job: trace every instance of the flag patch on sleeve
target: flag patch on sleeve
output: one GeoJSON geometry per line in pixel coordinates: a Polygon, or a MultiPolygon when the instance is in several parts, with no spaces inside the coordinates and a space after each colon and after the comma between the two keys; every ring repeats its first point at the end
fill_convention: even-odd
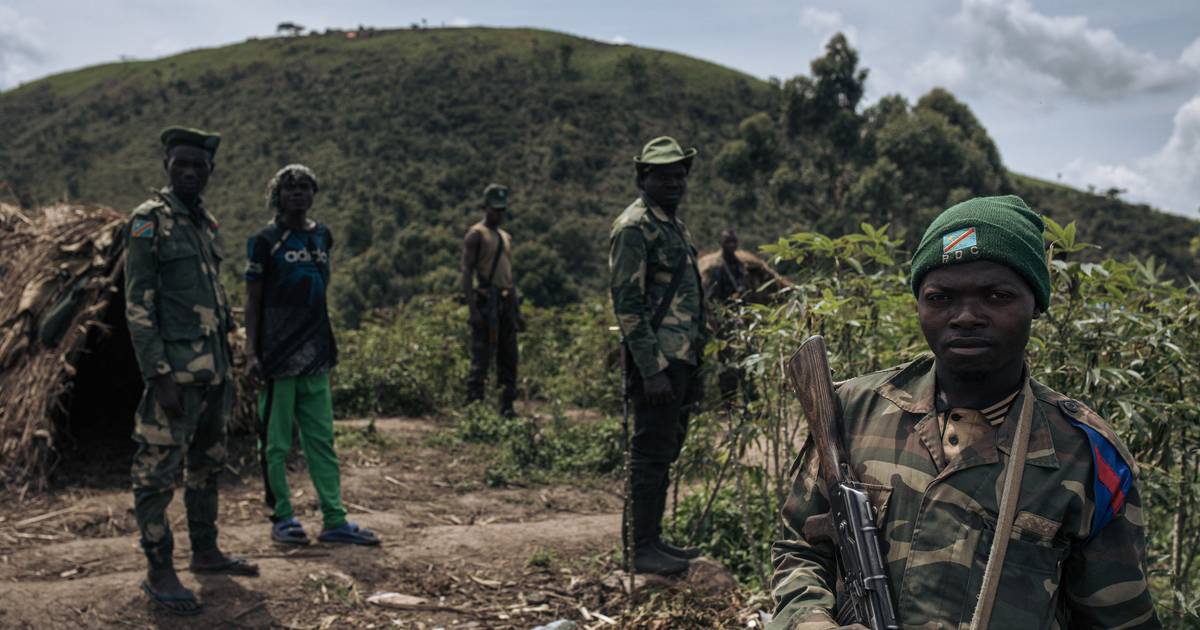
{"type": "Polygon", "coordinates": [[[943,236],[943,253],[948,254],[959,251],[968,249],[977,245],[977,233],[975,227],[968,227],[948,233],[943,236]]]}
{"type": "Polygon", "coordinates": [[[154,221],[149,219],[135,218],[131,224],[130,233],[132,238],[152,238],[154,235],[154,221]]]}

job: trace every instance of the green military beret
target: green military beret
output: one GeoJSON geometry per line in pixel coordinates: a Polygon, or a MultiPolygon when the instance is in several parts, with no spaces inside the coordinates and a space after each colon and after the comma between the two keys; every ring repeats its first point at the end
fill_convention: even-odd
{"type": "Polygon", "coordinates": [[[685,151],[675,139],[667,136],[661,136],[649,141],[643,148],[641,154],[633,158],[636,165],[640,168],[646,168],[671,164],[681,162],[690,170],[691,162],[698,152],[696,148],[690,148],[685,151]]]}
{"type": "Polygon", "coordinates": [[[488,207],[496,209],[506,209],[508,204],[509,189],[502,185],[491,182],[484,190],[484,204],[488,207]]]}
{"type": "Polygon", "coordinates": [[[1043,234],[1045,222],[1020,198],[1013,195],[974,198],[947,209],[931,223],[913,255],[910,282],[914,294],[918,293],[922,279],[928,272],[940,267],[982,260],[988,260],[1007,266],[1023,277],[1033,292],[1037,307],[1042,311],[1048,310],[1051,293],[1051,283],[1045,254],[1043,234]]]}
{"type": "Polygon", "coordinates": [[[206,150],[215,157],[220,141],[220,134],[187,127],[171,126],[162,130],[160,137],[164,150],[168,151],[175,146],[183,145],[192,146],[206,150]]]}

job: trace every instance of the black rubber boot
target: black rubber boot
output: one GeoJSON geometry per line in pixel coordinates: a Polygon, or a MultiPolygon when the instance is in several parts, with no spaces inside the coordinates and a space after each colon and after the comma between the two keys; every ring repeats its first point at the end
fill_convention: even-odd
{"type": "Polygon", "coordinates": [[[634,551],[634,569],[636,573],[650,573],[662,575],[671,575],[681,573],[688,569],[689,565],[687,560],[669,554],[660,549],[653,541],[637,547],[634,551]]]}
{"type": "Polygon", "coordinates": [[[668,543],[660,538],[659,540],[655,541],[656,546],[662,551],[667,554],[675,557],[687,560],[695,559],[701,556],[701,551],[699,548],[691,547],[680,548],[668,543]]]}
{"type": "Polygon", "coordinates": [[[501,416],[508,419],[516,418],[517,414],[514,408],[514,398],[507,395],[502,395],[500,412],[501,416]]]}

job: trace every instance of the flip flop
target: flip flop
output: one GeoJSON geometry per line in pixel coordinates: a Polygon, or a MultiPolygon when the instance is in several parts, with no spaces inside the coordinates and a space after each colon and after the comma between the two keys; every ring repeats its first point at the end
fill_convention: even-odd
{"type": "Polygon", "coordinates": [[[271,532],[271,536],[272,540],[279,543],[303,546],[307,545],[311,542],[299,521],[294,518],[277,522],[272,525],[271,532]]]}
{"type": "Polygon", "coordinates": [[[380,540],[372,531],[349,522],[339,527],[323,530],[318,537],[319,542],[349,544],[369,546],[380,545],[380,540]]]}
{"type": "Polygon", "coordinates": [[[146,580],[142,580],[140,584],[143,591],[156,603],[170,613],[180,616],[192,616],[200,614],[203,609],[203,605],[196,598],[192,591],[185,589],[187,594],[182,596],[174,596],[159,594],[151,588],[146,580]],[[183,604],[191,604],[191,607],[179,607],[183,604]]]}
{"type": "Polygon", "coordinates": [[[254,577],[259,575],[259,571],[258,567],[240,558],[227,557],[224,561],[214,565],[204,566],[198,566],[194,562],[189,565],[189,570],[194,573],[209,574],[223,574],[254,577]]]}

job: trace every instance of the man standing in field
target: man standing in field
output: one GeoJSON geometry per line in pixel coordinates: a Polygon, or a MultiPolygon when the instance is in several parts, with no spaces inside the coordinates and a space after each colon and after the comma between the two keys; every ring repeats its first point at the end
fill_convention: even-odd
{"type": "Polygon", "coordinates": [[[700,366],[707,334],[704,318],[703,295],[692,238],[677,213],[686,190],[687,178],[696,149],[683,150],[673,138],[659,137],[646,144],[640,155],[634,158],[638,186],[643,193],[615,219],[610,239],[610,286],[614,310],[627,356],[626,375],[635,418],[630,457],[630,515],[633,541],[633,569],[638,572],[670,574],[684,571],[700,551],[672,546],[661,539],[661,520],[665,509],[671,464],[678,458],[687,432],[689,413],[701,397],[700,366]]]}
{"type": "Polygon", "coordinates": [[[172,565],[173,538],[166,511],[181,473],[186,469],[184,497],[192,555],[191,571],[256,576],[257,566],[222,554],[217,544],[218,476],[225,462],[226,424],[232,404],[231,358],[227,335],[235,327],[224,290],[219,281],[220,248],[217,221],[206,209],[201,196],[211,175],[220,135],[181,127],[169,127],[160,136],[165,151],[164,165],[170,184],[134,210],[128,227],[125,275],[126,316],[136,357],[146,385],[136,416],[133,437],[138,447],[131,466],[135,513],[149,568],[140,586],[155,601],[177,615],[195,615],[202,609],[193,592],[182,585],[172,565]]]}
{"type": "MultiPolygon", "coordinates": [[[[964,627],[971,624],[978,601],[992,602],[991,628],[1160,628],[1147,585],[1144,525],[1134,460],[1109,426],[1092,409],[1031,379],[1025,357],[1032,321],[1049,308],[1052,290],[1043,247],[1043,220],[1017,196],[974,198],[944,211],[928,228],[912,259],[911,287],[917,299],[917,319],[932,354],[884,371],[847,380],[836,387],[842,415],[841,437],[853,472],[872,501],[900,625],[905,628],[964,627]],[[1022,476],[1014,491],[1012,520],[1000,519],[1012,454],[1019,451],[1026,435],[1026,455],[1016,463],[1022,476]],[[992,554],[1004,557],[1003,566],[988,568],[1000,581],[989,593],[980,591],[992,554]]],[[[810,439],[796,463],[793,487],[782,510],[786,539],[775,542],[773,592],[777,607],[770,629],[833,629],[847,593],[835,590],[838,574],[828,524],[829,502],[818,469],[819,459],[810,439]]]]}
{"type": "Polygon", "coordinates": [[[333,419],[329,372],[336,365],[337,352],[326,301],[331,269],[332,235],[328,227],[307,217],[318,189],[316,174],[305,165],[291,164],[278,171],[268,184],[267,205],[274,219],[248,242],[246,319],[247,325],[247,367],[251,374],[265,380],[260,396],[260,448],[269,505],[273,508],[271,536],[276,542],[304,545],[310,542],[300,522],[295,518],[287,480],[286,460],[293,443],[293,421],[298,424],[300,441],[323,516],[323,526],[318,541],[376,546],[380,540],[370,531],[347,521],[340,493],[340,468],[334,446],[333,419]]]}
{"type": "Polygon", "coordinates": [[[461,269],[461,281],[468,309],[471,332],[471,363],[467,386],[467,403],[483,400],[485,382],[492,356],[496,356],[497,380],[501,390],[501,412],[506,418],[515,416],[514,403],[516,396],[518,352],[517,333],[525,330],[525,324],[515,286],[512,264],[512,236],[500,227],[506,219],[509,194],[508,188],[498,184],[489,184],[484,190],[482,207],[485,218],[470,227],[465,236],[461,269]]]}

